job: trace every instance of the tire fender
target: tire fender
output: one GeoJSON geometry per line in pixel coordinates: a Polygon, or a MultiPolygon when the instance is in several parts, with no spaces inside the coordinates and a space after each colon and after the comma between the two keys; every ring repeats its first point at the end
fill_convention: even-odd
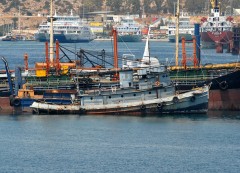
{"type": "Polygon", "coordinates": [[[179,98],[175,96],[176,97],[173,97],[172,101],[175,103],[179,102],[179,98]]]}

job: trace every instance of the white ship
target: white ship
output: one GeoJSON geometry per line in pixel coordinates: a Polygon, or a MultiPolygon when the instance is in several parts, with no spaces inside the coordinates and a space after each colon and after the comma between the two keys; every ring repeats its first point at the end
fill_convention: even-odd
{"type": "MultiPolygon", "coordinates": [[[[85,42],[89,42],[95,39],[96,38],[95,34],[91,31],[91,29],[88,25],[83,23],[79,16],[74,16],[71,11],[71,15],[67,16],[60,16],[55,13],[57,12],[55,12],[53,24],[53,33],[54,41],[57,40],[61,43],[72,43],[85,42]]],[[[50,21],[46,21],[39,25],[38,31],[35,34],[35,39],[41,42],[45,42],[50,40],[50,21]]]]}
{"type": "Polygon", "coordinates": [[[121,24],[116,27],[117,28],[118,36],[118,42],[141,42],[142,40],[141,26],[137,24],[134,20],[129,17],[125,18],[127,19],[123,19],[121,20],[121,24]]]}
{"type": "MultiPolygon", "coordinates": [[[[190,21],[190,16],[187,15],[187,13],[182,13],[182,14],[179,18],[179,41],[181,41],[181,38],[184,37],[185,37],[186,41],[192,41],[192,37],[194,34],[194,26],[190,21]]],[[[168,38],[170,42],[175,42],[176,40],[176,23],[174,22],[170,22],[168,26],[168,38]]]]}

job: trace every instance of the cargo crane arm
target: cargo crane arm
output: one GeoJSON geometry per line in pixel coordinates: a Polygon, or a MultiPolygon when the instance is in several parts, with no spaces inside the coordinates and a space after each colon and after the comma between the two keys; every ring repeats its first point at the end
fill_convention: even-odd
{"type": "Polygon", "coordinates": [[[11,81],[11,76],[8,64],[7,60],[2,56],[1,58],[5,65],[6,72],[8,80],[10,90],[11,94],[14,94],[13,90],[12,79],[11,81]]]}
{"type": "Polygon", "coordinates": [[[219,8],[220,10],[220,5],[221,3],[217,1],[219,0],[210,0],[211,5],[213,9],[215,8],[219,8]]]}
{"type": "Polygon", "coordinates": [[[210,0],[210,1],[212,8],[215,8],[215,1],[217,0],[210,0]]]}

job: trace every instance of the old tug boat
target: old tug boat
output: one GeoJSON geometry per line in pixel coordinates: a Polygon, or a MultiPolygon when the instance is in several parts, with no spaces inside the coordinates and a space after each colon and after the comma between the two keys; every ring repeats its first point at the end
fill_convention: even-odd
{"type": "MultiPolygon", "coordinates": [[[[96,76],[92,77],[92,82],[96,87],[85,89],[77,89],[77,94],[71,94],[71,104],[62,104],[40,100],[41,101],[36,101],[30,106],[35,113],[72,114],[130,114],[137,115],[155,113],[206,113],[208,108],[209,86],[205,86],[181,93],[179,93],[175,90],[175,86],[170,79],[166,66],[161,65],[154,60],[154,65],[145,61],[141,62],[135,62],[135,67],[128,66],[127,56],[125,55],[123,64],[125,64],[122,69],[118,68],[117,43],[117,31],[113,28],[114,46],[114,68],[106,70],[103,75],[96,76]],[[115,75],[107,75],[110,73],[115,75]]],[[[78,86],[77,74],[74,80],[78,86]]],[[[153,60],[150,56],[148,60],[153,60]]]]}

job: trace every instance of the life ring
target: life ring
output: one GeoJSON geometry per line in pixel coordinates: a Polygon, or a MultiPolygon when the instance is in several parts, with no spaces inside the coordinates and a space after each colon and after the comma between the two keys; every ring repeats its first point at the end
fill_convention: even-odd
{"type": "Polygon", "coordinates": [[[90,82],[86,79],[84,79],[83,82],[85,85],[88,85],[89,83],[90,82]]]}
{"type": "Polygon", "coordinates": [[[160,109],[162,109],[163,105],[163,103],[161,102],[157,104],[157,108],[160,109]]]}
{"type": "Polygon", "coordinates": [[[194,102],[196,99],[195,95],[194,97],[193,95],[190,99],[191,102],[194,102]]]}
{"type": "Polygon", "coordinates": [[[86,112],[86,109],[82,108],[80,108],[79,111],[80,115],[81,114],[86,112]]]}
{"type": "Polygon", "coordinates": [[[38,109],[32,109],[32,114],[38,114],[39,115],[40,114],[38,109]]]}
{"type": "Polygon", "coordinates": [[[111,86],[112,93],[116,93],[117,87],[115,86],[111,86]]]}
{"type": "Polygon", "coordinates": [[[223,81],[219,83],[219,85],[220,89],[224,90],[228,89],[228,83],[225,81],[223,81]]]}
{"type": "Polygon", "coordinates": [[[143,111],[146,110],[146,106],[145,105],[141,105],[140,109],[143,111]]]}
{"type": "Polygon", "coordinates": [[[84,94],[84,91],[83,90],[79,90],[79,94],[82,95],[84,94]]]}
{"type": "Polygon", "coordinates": [[[156,86],[160,86],[160,82],[158,81],[156,81],[155,84],[156,86]]]}
{"type": "Polygon", "coordinates": [[[13,106],[18,107],[21,105],[21,100],[17,98],[16,97],[13,101],[13,106]]]}
{"type": "Polygon", "coordinates": [[[175,96],[175,98],[174,96],[172,101],[175,103],[177,103],[179,101],[178,97],[175,96]]]}

